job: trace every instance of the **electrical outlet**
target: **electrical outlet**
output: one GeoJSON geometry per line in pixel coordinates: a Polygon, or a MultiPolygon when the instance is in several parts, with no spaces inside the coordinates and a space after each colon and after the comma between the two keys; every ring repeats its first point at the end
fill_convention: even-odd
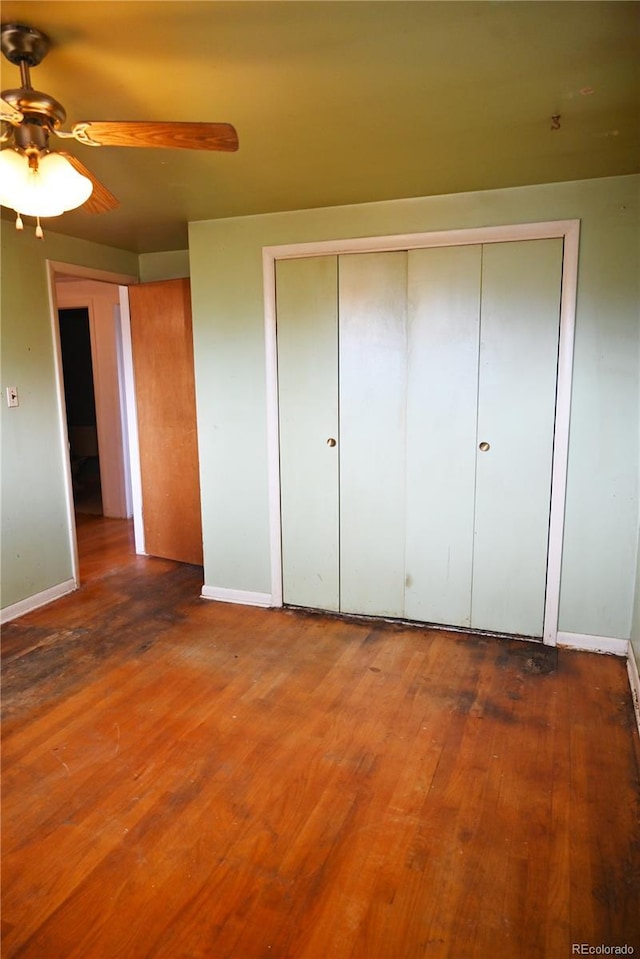
{"type": "Polygon", "coordinates": [[[7,387],[6,390],[7,406],[11,408],[19,406],[19,402],[18,393],[17,387],[7,387]]]}

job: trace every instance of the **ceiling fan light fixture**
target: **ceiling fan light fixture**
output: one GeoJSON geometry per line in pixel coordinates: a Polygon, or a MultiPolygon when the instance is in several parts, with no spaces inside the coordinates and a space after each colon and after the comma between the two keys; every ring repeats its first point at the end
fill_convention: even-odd
{"type": "Polygon", "coordinates": [[[92,193],[93,185],[90,179],[77,172],[66,158],[56,153],[42,153],[34,164],[27,155],[12,149],[6,149],[0,152],[0,204],[25,215],[40,217],[53,217],[82,205],[92,193]]]}
{"type": "MultiPolygon", "coordinates": [[[[55,136],[94,146],[182,149],[233,152],[239,148],[236,129],[230,123],[185,121],[79,121],[67,132],[59,129],[66,119],[66,111],[62,104],[48,94],[34,89],[30,77],[30,69],[39,65],[50,49],[50,39],[37,28],[18,23],[0,23],[0,52],[15,66],[19,67],[21,84],[19,88],[0,91],[0,118],[4,125],[0,141],[5,147],[0,153],[0,204],[17,212],[16,229],[22,229],[21,213],[37,217],[56,216],[85,204],[85,212],[95,214],[115,210],[119,204],[117,199],[84,165],[78,157],[64,152],[49,151],[49,137],[55,136]]],[[[39,219],[35,236],[42,236],[39,219]]]]}

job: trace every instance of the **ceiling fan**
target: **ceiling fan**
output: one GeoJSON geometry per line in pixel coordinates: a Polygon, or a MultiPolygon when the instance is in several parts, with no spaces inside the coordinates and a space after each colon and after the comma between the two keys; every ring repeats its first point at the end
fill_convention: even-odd
{"type": "Polygon", "coordinates": [[[49,95],[32,88],[29,69],[37,66],[48,52],[51,44],[48,37],[38,29],[20,24],[9,23],[1,25],[1,50],[5,57],[20,69],[21,87],[0,93],[0,119],[2,123],[0,162],[0,204],[11,207],[18,215],[16,226],[22,228],[21,213],[38,217],[37,235],[42,236],[39,217],[56,215],[79,206],[89,213],[102,213],[116,208],[120,202],[90,171],[78,158],[64,151],[53,150],[49,144],[50,136],[72,140],[92,146],[158,147],[231,152],[238,150],[238,138],[235,128],[229,123],[137,121],[84,121],[75,123],[67,133],[60,128],[66,122],[66,112],[62,104],[49,95]]]}

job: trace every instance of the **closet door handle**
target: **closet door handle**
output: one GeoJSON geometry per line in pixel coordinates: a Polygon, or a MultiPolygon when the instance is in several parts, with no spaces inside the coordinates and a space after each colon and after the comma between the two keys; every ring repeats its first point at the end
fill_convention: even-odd
{"type": "Polygon", "coordinates": [[[331,437],[327,439],[327,446],[331,447],[335,447],[336,445],[336,439],[332,437],[331,437]]]}
{"type": "Polygon", "coordinates": [[[490,445],[488,442],[484,441],[479,444],[479,450],[483,452],[489,451],[490,449],[490,445]]]}

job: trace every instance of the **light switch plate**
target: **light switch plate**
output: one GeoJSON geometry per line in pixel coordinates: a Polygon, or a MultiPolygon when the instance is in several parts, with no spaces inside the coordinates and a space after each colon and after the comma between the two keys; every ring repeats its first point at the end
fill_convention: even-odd
{"type": "Polygon", "coordinates": [[[18,407],[19,405],[18,391],[16,387],[7,387],[6,390],[7,406],[11,408],[14,407],[18,407]]]}

